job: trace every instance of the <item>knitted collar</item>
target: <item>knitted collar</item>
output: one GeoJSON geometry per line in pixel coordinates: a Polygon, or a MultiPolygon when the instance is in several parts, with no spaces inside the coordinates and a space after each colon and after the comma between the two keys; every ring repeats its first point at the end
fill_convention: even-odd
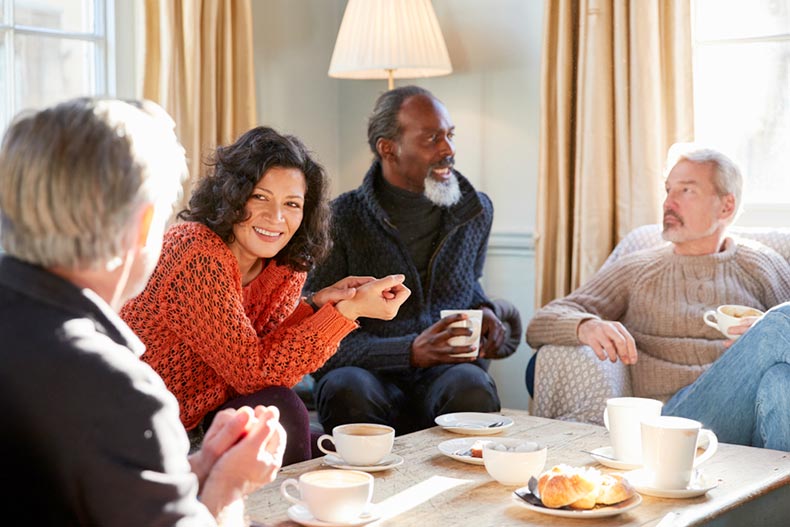
{"type": "MultiPolygon", "coordinates": [[[[465,223],[471,220],[483,211],[483,207],[477,192],[468,180],[457,170],[452,169],[458,180],[462,198],[455,204],[447,209],[448,222],[454,225],[465,223]]],[[[391,227],[389,219],[381,206],[375,193],[375,178],[383,178],[380,161],[375,159],[364,178],[362,185],[357,190],[365,207],[371,212],[378,221],[391,227]]]]}

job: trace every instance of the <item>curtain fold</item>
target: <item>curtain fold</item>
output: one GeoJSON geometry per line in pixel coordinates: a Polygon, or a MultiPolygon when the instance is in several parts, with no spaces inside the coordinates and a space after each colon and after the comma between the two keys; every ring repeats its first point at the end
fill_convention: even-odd
{"type": "Polygon", "coordinates": [[[184,185],[184,196],[176,209],[181,210],[187,204],[194,182],[206,172],[205,160],[216,146],[230,143],[256,124],[256,110],[253,57],[252,14],[250,0],[146,0],[146,27],[143,96],[159,103],[169,112],[176,122],[176,132],[186,150],[191,175],[184,185]]]}
{"type": "Polygon", "coordinates": [[[634,227],[660,220],[664,162],[669,145],[677,141],[689,141],[693,135],[690,0],[551,0],[545,7],[542,61],[541,122],[536,249],[536,303],[538,307],[558,297],[566,295],[595,273],[618,241],[634,227]]]}

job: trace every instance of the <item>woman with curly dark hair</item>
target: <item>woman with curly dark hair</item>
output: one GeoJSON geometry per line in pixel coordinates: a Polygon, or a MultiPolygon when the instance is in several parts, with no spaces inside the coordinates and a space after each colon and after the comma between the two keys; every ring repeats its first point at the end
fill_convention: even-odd
{"type": "Polygon", "coordinates": [[[173,225],[166,233],[161,257],[144,291],[125,305],[120,315],[147,346],[142,359],[154,368],[179,401],[181,419],[187,430],[206,428],[218,410],[246,405],[278,406],[288,436],[284,465],[311,458],[308,410],[291,388],[334,354],[341,339],[357,327],[357,317],[392,319],[410,293],[400,275],[376,279],[372,277],[349,277],[306,298],[300,298],[307,272],[320,262],[330,248],[326,174],[297,137],[282,135],[267,127],[257,127],[243,134],[234,144],[218,148],[211,164],[214,169],[196,185],[187,208],[177,216],[184,221],[173,225]]]}

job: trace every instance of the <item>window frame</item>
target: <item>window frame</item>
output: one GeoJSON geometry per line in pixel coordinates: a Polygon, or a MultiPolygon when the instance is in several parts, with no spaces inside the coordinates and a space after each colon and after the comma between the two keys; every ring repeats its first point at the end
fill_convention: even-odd
{"type": "MultiPolygon", "coordinates": [[[[16,107],[17,99],[15,76],[16,56],[14,45],[16,35],[35,36],[92,43],[96,50],[91,68],[93,73],[93,93],[84,95],[117,96],[117,63],[121,58],[117,53],[116,28],[119,24],[116,15],[116,4],[125,0],[91,0],[94,12],[94,26],[92,32],[80,32],[14,24],[15,0],[4,0],[2,5],[3,17],[0,23],[0,39],[3,43],[4,69],[1,73],[6,79],[8,89],[4,90],[0,102],[3,106],[3,115],[6,121],[0,122],[0,137],[4,132],[10,121],[20,109],[16,107]]],[[[134,23],[125,35],[126,39],[133,39],[134,23]]],[[[130,60],[129,64],[134,64],[135,60],[130,60]]]]}
{"type": "MultiPolygon", "coordinates": [[[[760,35],[708,38],[699,38],[697,32],[697,25],[699,5],[697,0],[692,0],[692,54],[694,66],[697,63],[700,49],[712,46],[746,46],[757,43],[771,43],[790,42],[790,32],[776,32],[760,35]]],[[[736,220],[736,224],[742,226],[781,227],[790,227],[790,198],[785,202],[743,202],[740,216],[736,220]]],[[[698,117],[695,110],[695,123],[698,117]]],[[[696,89],[695,91],[695,104],[696,102],[696,89]]]]}

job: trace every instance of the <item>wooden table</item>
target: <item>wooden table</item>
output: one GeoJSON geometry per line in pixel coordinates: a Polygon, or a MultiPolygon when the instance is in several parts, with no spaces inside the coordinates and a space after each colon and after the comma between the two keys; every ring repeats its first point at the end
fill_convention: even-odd
{"type": "MultiPolygon", "coordinates": [[[[717,453],[702,467],[708,480],[719,481],[718,486],[701,497],[689,499],[664,499],[644,496],[641,506],[620,515],[606,518],[577,520],[543,515],[521,507],[512,501],[513,487],[505,487],[491,478],[483,467],[460,462],[441,454],[436,446],[443,440],[463,437],[436,427],[396,438],[393,452],[406,458],[404,464],[389,470],[373,473],[375,480],[374,499],[382,518],[370,526],[462,526],[485,527],[567,525],[656,526],[679,526],[707,524],[732,525],[790,525],[790,454],[783,452],[720,443],[717,453]]],[[[600,465],[580,450],[592,450],[609,444],[606,428],[592,425],[551,420],[530,416],[526,411],[504,410],[502,414],[514,418],[515,424],[495,437],[516,437],[535,440],[548,445],[547,468],[559,463],[596,466],[603,471],[616,472],[600,465]]],[[[252,522],[274,526],[296,526],[287,518],[289,504],[278,492],[282,480],[323,466],[320,458],[283,468],[276,481],[249,496],[247,500],[248,513],[252,522]]]]}

